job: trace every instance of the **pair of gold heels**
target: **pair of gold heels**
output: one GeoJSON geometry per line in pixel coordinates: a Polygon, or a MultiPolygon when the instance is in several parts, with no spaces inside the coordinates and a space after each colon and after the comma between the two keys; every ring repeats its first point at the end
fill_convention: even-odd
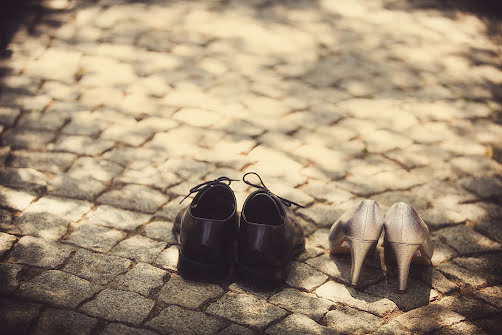
{"type": "Polygon", "coordinates": [[[433,252],[432,244],[428,228],[416,210],[409,204],[402,202],[396,203],[391,206],[384,219],[382,211],[377,203],[373,200],[364,200],[357,207],[344,213],[332,226],[329,233],[330,254],[343,254],[350,251],[352,259],[351,284],[357,286],[365,257],[371,249],[375,248],[380,236],[384,230],[385,247],[390,246],[396,257],[399,281],[399,292],[404,293],[406,289],[409,270],[412,259],[419,263],[430,264],[433,252]],[[341,244],[345,241],[347,242],[349,250],[341,244]]]}

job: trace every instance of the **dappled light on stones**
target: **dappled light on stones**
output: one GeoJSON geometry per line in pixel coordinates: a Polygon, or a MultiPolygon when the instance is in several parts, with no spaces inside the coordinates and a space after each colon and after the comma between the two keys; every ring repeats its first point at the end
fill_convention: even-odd
{"type": "MultiPolygon", "coordinates": [[[[501,59],[502,27],[500,1],[240,0],[191,1],[129,0],[1,0],[0,5],[0,334],[25,334],[482,334],[501,333],[502,283],[502,63],[501,59]],[[238,179],[251,170],[261,174],[271,191],[306,207],[292,209],[292,215],[305,232],[306,248],[292,263],[285,280],[270,290],[239,282],[232,273],[223,280],[208,282],[187,281],[178,274],[179,243],[173,229],[183,196],[195,185],[223,176],[238,179]],[[399,294],[396,264],[383,264],[384,248],[382,240],[366,259],[357,288],[350,287],[351,254],[329,256],[329,228],[344,212],[366,198],[378,201],[384,212],[401,200],[414,206],[429,227],[434,252],[431,266],[411,264],[407,292],[399,294]]],[[[251,189],[244,182],[232,182],[239,212],[251,189]]]]}

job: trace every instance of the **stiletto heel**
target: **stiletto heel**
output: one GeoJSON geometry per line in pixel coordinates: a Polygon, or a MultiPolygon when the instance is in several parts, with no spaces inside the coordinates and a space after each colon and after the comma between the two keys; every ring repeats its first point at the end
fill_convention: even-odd
{"type": "Polygon", "coordinates": [[[362,266],[365,258],[368,253],[368,251],[374,247],[378,241],[366,241],[353,238],[351,240],[349,237],[348,242],[351,252],[352,263],[351,272],[351,284],[353,287],[357,286],[359,279],[361,271],[362,266]]]}
{"type": "Polygon", "coordinates": [[[413,257],[415,253],[419,247],[419,245],[410,244],[394,243],[390,243],[395,254],[398,267],[399,285],[399,293],[405,293],[406,289],[410,265],[413,257]]]}
{"type": "Polygon", "coordinates": [[[355,208],[344,213],[332,226],[329,233],[330,251],[331,254],[347,254],[347,247],[343,246],[346,241],[352,257],[351,282],[351,286],[357,286],[361,272],[362,266],[367,253],[376,245],[383,229],[383,216],[380,208],[376,202],[372,200],[364,200],[355,208]]]}
{"type": "Polygon", "coordinates": [[[385,257],[387,262],[389,253],[389,244],[394,252],[398,267],[399,283],[399,292],[402,293],[406,291],[407,281],[411,262],[426,264],[430,264],[433,252],[432,244],[427,226],[418,213],[412,206],[403,202],[399,202],[391,206],[385,218],[384,228],[385,232],[385,257]]]}

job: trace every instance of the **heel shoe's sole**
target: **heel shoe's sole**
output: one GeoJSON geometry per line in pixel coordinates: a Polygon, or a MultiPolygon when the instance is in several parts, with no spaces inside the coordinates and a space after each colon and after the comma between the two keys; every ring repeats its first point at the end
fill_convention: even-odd
{"type": "Polygon", "coordinates": [[[201,281],[210,281],[221,280],[225,279],[228,275],[230,270],[230,265],[226,263],[207,264],[198,262],[189,258],[185,257],[180,249],[177,267],[179,274],[185,279],[201,281]]]}

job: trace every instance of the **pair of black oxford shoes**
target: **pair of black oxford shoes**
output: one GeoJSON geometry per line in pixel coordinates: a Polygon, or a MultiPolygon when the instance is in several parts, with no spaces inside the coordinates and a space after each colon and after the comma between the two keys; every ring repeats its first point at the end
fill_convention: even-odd
{"type": "Polygon", "coordinates": [[[230,187],[231,181],[237,181],[224,176],[195,186],[182,201],[192,194],[197,193],[190,205],[180,211],[175,220],[174,231],[179,243],[178,273],[185,278],[199,280],[211,280],[228,279],[235,272],[238,279],[263,287],[279,285],[289,273],[290,262],[305,249],[305,240],[303,230],[293,217],[290,206],[304,207],[296,203],[278,196],[269,191],[258,174],[250,172],[243,175],[243,182],[258,189],[248,196],[243,206],[240,217],[237,212],[237,205],[234,193],[230,187]],[[261,185],[251,183],[245,178],[252,174],[257,176],[261,185]]]}

